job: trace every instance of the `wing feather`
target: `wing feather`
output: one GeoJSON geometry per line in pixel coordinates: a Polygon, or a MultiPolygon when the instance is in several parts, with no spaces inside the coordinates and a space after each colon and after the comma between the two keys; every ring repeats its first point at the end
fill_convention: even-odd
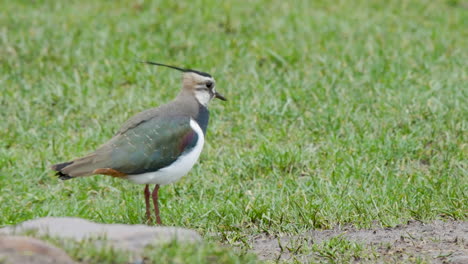
{"type": "Polygon", "coordinates": [[[118,135],[109,142],[108,150],[110,162],[108,167],[128,175],[145,173],[146,172],[156,171],[173,163],[184,152],[194,147],[198,139],[197,135],[190,126],[190,117],[175,116],[168,118],[161,118],[155,117],[140,123],[118,135]]]}

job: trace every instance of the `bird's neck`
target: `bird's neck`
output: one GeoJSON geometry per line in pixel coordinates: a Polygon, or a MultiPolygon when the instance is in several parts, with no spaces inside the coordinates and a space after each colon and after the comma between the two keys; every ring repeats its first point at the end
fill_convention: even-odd
{"type": "Polygon", "coordinates": [[[175,101],[178,101],[178,106],[186,110],[182,110],[192,117],[198,124],[201,128],[205,135],[208,126],[209,118],[209,111],[207,107],[198,102],[198,101],[193,94],[187,94],[188,91],[182,91],[177,97],[175,101]]]}
{"type": "Polygon", "coordinates": [[[195,121],[198,123],[202,130],[204,134],[205,136],[208,125],[209,119],[209,113],[208,108],[199,103],[198,104],[198,113],[196,117],[195,116],[195,121]]]}

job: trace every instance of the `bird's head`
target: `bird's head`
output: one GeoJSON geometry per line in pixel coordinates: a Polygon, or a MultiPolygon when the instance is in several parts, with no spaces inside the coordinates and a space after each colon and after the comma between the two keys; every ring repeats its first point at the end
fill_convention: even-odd
{"type": "Polygon", "coordinates": [[[227,101],[227,99],[215,90],[215,85],[216,83],[213,77],[209,74],[204,72],[167,65],[159,63],[146,61],[145,63],[153,65],[168,67],[174,69],[178,70],[183,72],[183,92],[188,92],[194,96],[201,105],[207,106],[210,101],[214,98],[217,98],[224,101],[227,101]]]}

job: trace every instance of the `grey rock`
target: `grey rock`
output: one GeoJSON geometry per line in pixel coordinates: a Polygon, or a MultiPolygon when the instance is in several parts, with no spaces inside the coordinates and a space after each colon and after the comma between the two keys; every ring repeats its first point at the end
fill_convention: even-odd
{"type": "Polygon", "coordinates": [[[175,240],[181,242],[194,243],[202,240],[200,235],[195,231],[183,228],[139,225],[111,224],[101,224],[92,222],[81,218],[57,217],[47,217],[26,221],[16,226],[7,227],[0,229],[0,234],[19,234],[30,231],[36,232],[39,236],[44,235],[66,239],[72,239],[78,241],[96,238],[104,241],[109,245],[119,249],[128,250],[134,252],[139,252],[149,245],[168,242],[175,240]]]}
{"type": "Polygon", "coordinates": [[[64,251],[41,240],[35,238],[23,236],[18,236],[0,235],[0,263],[10,264],[8,263],[41,264],[71,264],[75,263],[64,251]]]}

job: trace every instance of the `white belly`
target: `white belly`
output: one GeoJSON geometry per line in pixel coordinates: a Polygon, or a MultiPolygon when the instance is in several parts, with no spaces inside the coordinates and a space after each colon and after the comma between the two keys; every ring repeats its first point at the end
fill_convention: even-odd
{"type": "Polygon", "coordinates": [[[198,159],[203,148],[204,142],[204,136],[203,132],[197,122],[192,119],[190,121],[190,125],[197,134],[198,138],[197,142],[194,148],[189,152],[180,157],[174,162],[170,165],[155,172],[151,172],[135,175],[130,175],[127,179],[135,183],[140,184],[155,184],[164,185],[175,182],[187,174],[192,168],[198,159]]]}

